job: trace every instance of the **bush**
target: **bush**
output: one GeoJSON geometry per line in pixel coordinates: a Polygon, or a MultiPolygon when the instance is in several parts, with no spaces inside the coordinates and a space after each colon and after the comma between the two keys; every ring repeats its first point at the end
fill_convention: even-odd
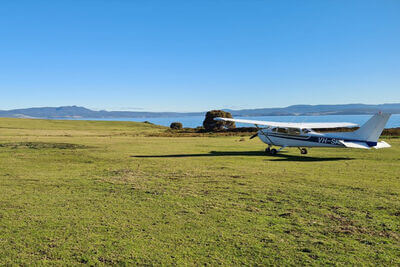
{"type": "Polygon", "coordinates": [[[207,111],[205,119],[203,122],[203,127],[204,127],[206,131],[219,131],[227,129],[231,129],[236,127],[234,122],[220,121],[216,121],[213,119],[219,117],[228,118],[232,118],[232,117],[231,113],[220,110],[213,110],[208,112],[207,111]]]}
{"type": "Polygon", "coordinates": [[[170,128],[175,130],[179,130],[183,128],[183,127],[182,123],[178,122],[173,122],[170,124],[170,128]]]}

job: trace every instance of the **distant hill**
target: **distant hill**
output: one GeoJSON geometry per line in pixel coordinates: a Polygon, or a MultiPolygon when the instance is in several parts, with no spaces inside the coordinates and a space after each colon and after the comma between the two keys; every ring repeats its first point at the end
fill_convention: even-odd
{"type": "MultiPolygon", "coordinates": [[[[120,111],[104,111],[106,110],[96,111],[82,107],[74,106],[64,106],[62,107],[48,107],[6,110],[0,110],[0,117],[29,118],[110,118],[141,118],[164,117],[189,116],[203,116],[205,112],[180,113],[178,112],[142,112],[120,111]]],[[[233,116],[239,117],[254,116],[279,116],[302,115],[348,115],[373,114],[380,111],[395,114],[400,114],[400,102],[393,104],[385,104],[375,105],[355,104],[333,105],[297,105],[281,108],[272,108],[250,109],[236,110],[225,109],[223,110],[231,112],[233,116]]]]}
{"type": "Polygon", "coordinates": [[[143,117],[143,118],[158,117],[188,116],[202,115],[202,112],[198,113],[188,113],[166,112],[141,112],[119,111],[104,111],[106,110],[97,111],[91,110],[83,107],[73,106],[64,106],[60,107],[47,107],[37,108],[17,109],[4,111],[0,110],[0,117],[28,118],[132,118],[143,117]]]}
{"type": "Polygon", "coordinates": [[[283,108],[267,108],[255,109],[233,110],[225,110],[231,112],[233,116],[274,116],[297,115],[351,115],[370,114],[374,114],[380,111],[395,114],[400,114],[400,103],[395,103],[393,104],[367,105],[365,104],[354,104],[332,105],[295,105],[283,108]]]}

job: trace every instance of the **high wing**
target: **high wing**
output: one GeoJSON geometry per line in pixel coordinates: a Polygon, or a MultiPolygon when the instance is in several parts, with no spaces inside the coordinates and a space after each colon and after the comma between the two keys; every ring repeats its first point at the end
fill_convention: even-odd
{"type": "Polygon", "coordinates": [[[232,121],[242,123],[252,124],[257,125],[261,125],[274,127],[291,128],[312,129],[312,128],[316,129],[321,128],[330,128],[351,127],[355,127],[359,125],[352,123],[339,122],[331,123],[299,123],[277,122],[268,121],[248,120],[238,119],[224,118],[218,117],[213,120],[232,121]]]}

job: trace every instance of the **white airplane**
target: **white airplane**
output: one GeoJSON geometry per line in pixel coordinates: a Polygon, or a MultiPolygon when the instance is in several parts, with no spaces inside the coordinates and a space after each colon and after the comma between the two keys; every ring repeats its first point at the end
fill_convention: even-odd
{"type": "Polygon", "coordinates": [[[358,124],[348,123],[293,123],[249,120],[225,118],[216,118],[213,120],[232,121],[241,123],[254,124],[258,129],[257,134],[253,135],[251,139],[257,136],[265,143],[269,145],[265,151],[273,155],[287,147],[299,147],[301,154],[307,154],[307,148],[314,147],[329,147],[352,148],[359,148],[366,149],[375,148],[375,149],[392,147],[384,141],[377,142],[391,114],[386,114],[380,112],[371,118],[357,130],[352,132],[337,132],[319,133],[312,130],[313,129],[347,127],[354,127],[358,124]],[[273,146],[279,146],[279,149],[271,148],[273,146]],[[260,126],[268,126],[261,129],[260,126]]]}

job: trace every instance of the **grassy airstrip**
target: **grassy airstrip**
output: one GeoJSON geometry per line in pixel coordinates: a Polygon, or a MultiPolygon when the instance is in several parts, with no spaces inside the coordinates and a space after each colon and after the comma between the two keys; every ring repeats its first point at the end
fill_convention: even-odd
{"type": "Polygon", "coordinates": [[[302,157],[297,149],[287,149],[281,155],[271,156],[263,154],[265,146],[257,139],[249,140],[236,136],[158,137],[156,133],[163,133],[166,128],[141,123],[121,122],[60,121],[13,119],[0,119],[0,265],[15,264],[127,264],[131,263],[157,265],[184,264],[194,265],[213,264],[351,264],[362,265],[381,264],[400,265],[400,138],[383,138],[394,147],[382,150],[310,149],[308,155],[302,157]]]}

